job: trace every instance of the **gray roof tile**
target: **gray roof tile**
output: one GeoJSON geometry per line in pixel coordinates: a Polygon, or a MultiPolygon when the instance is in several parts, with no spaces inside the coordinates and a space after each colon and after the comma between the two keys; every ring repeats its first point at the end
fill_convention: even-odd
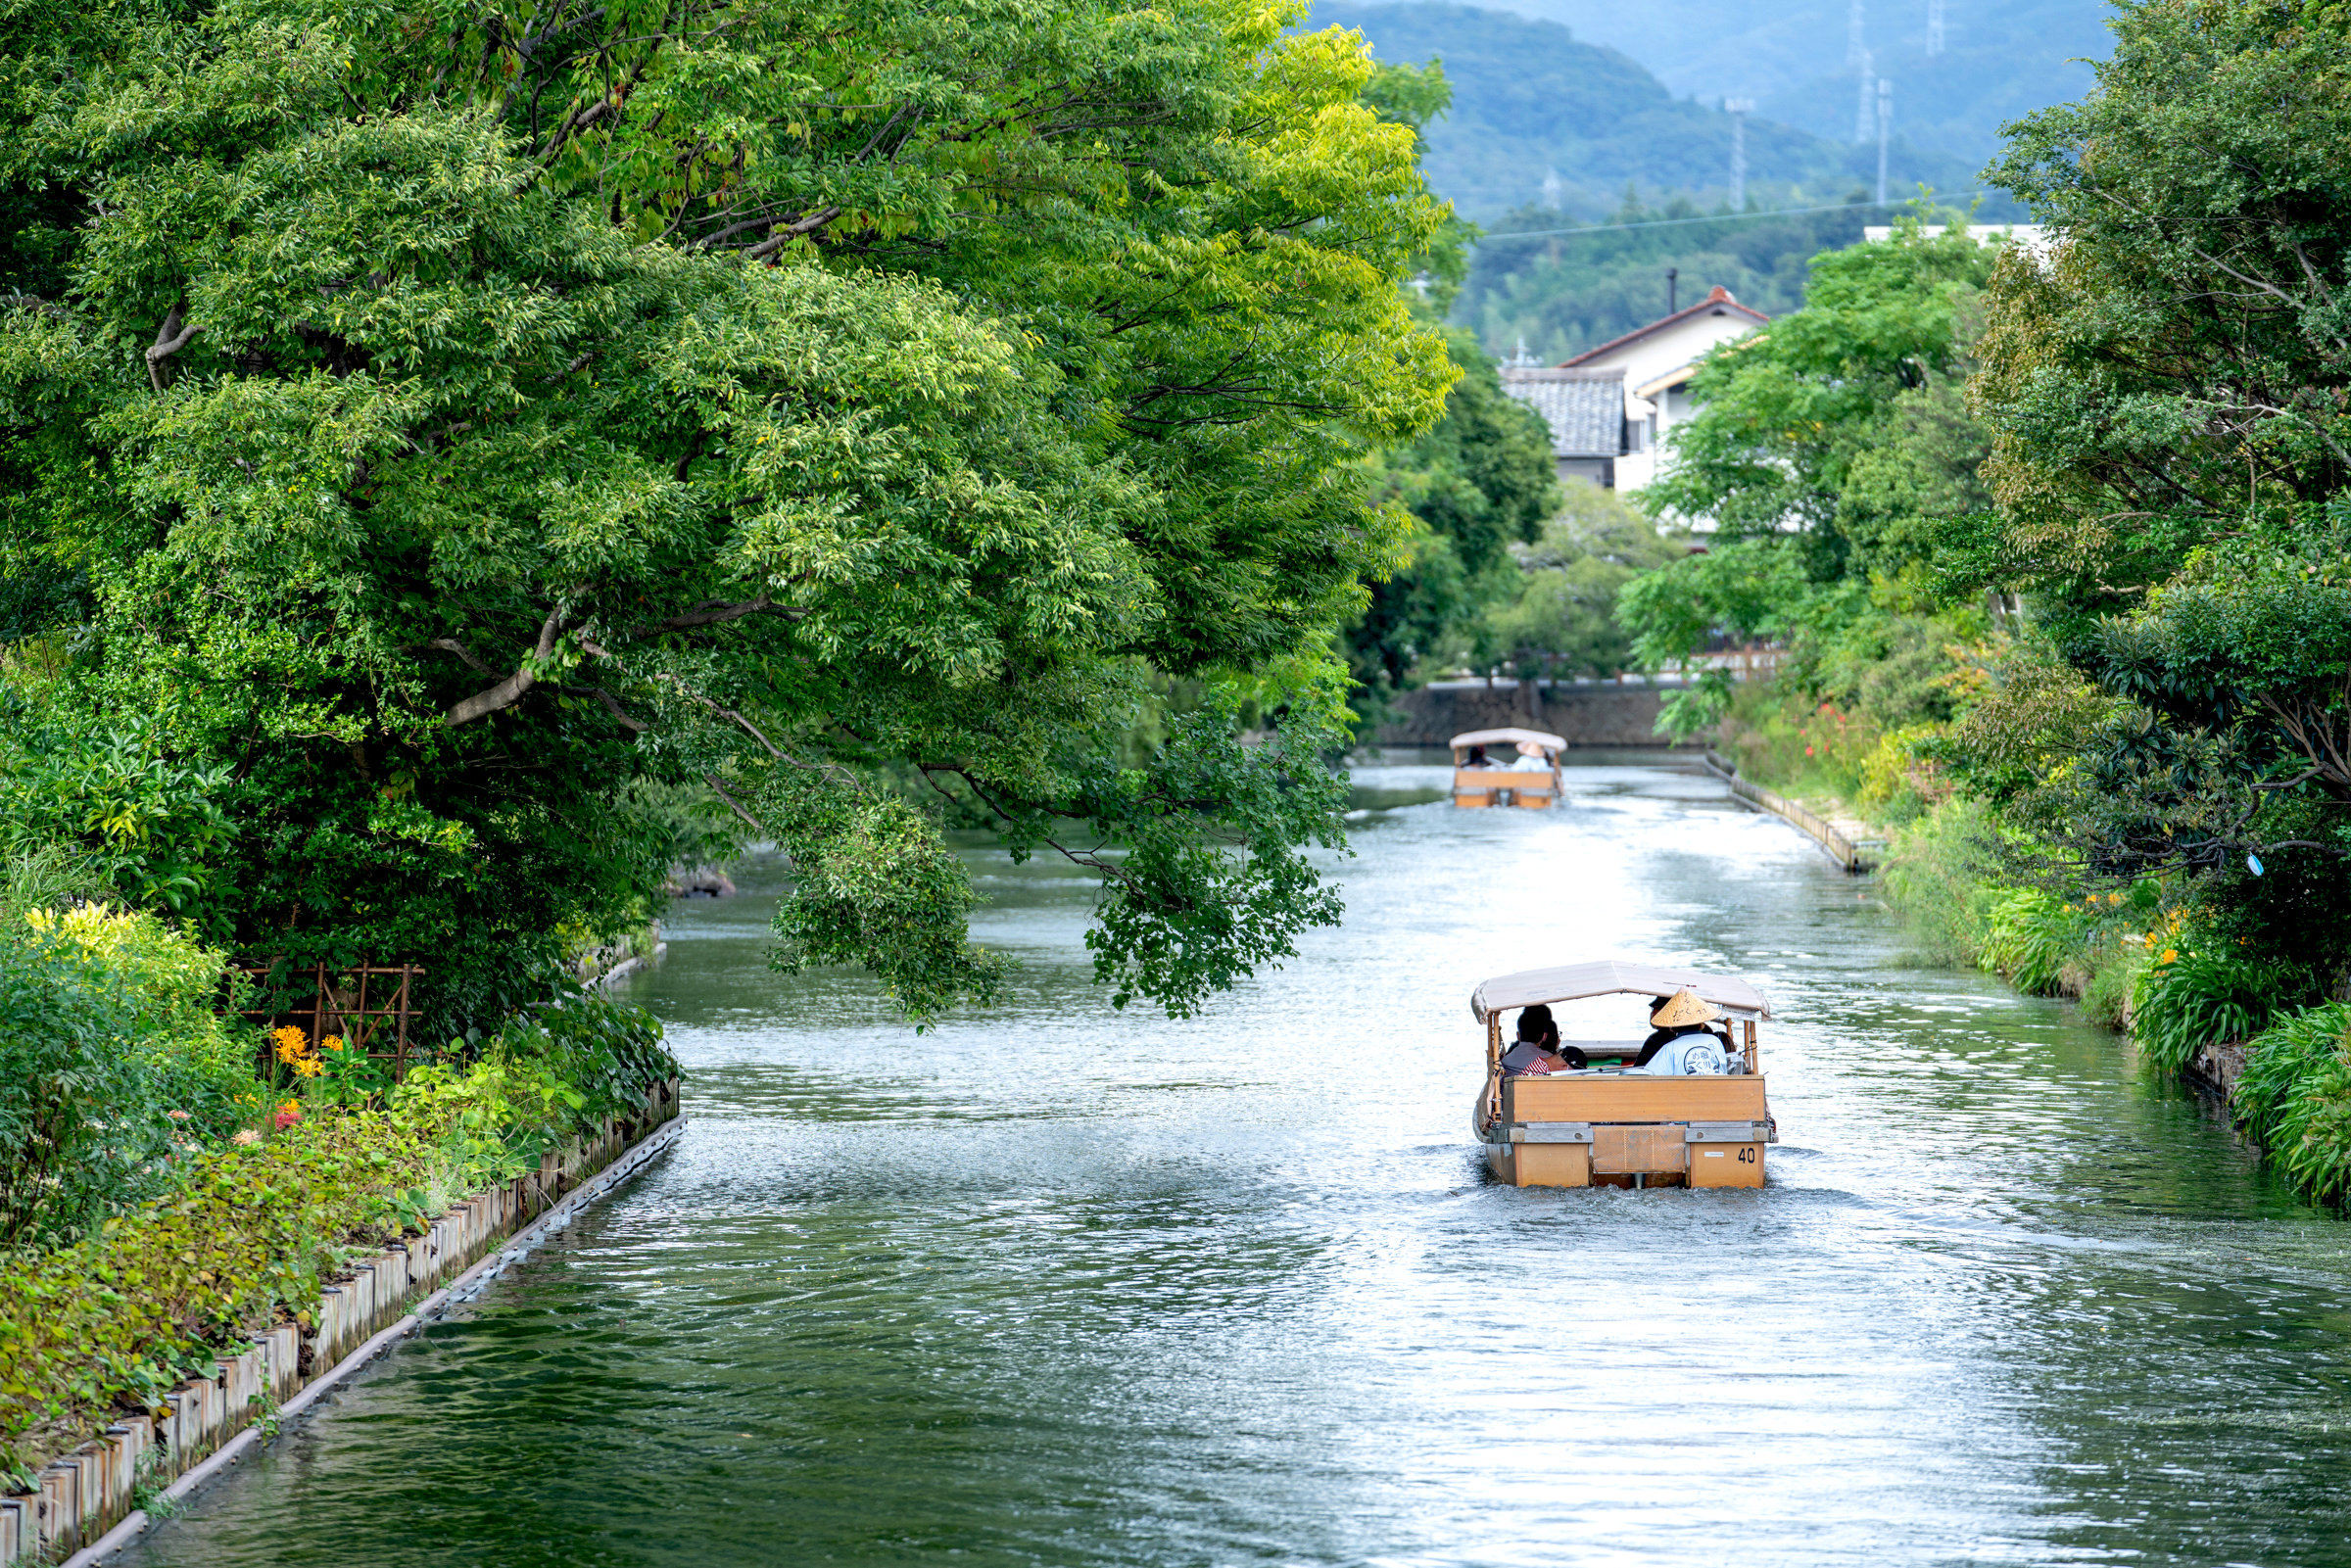
{"type": "Polygon", "coordinates": [[[1555,457],[1609,457],[1621,454],[1624,435],[1625,400],[1623,367],[1598,369],[1506,366],[1501,371],[1504,392],[1533,406],[1551,426],[1555,457]]]}

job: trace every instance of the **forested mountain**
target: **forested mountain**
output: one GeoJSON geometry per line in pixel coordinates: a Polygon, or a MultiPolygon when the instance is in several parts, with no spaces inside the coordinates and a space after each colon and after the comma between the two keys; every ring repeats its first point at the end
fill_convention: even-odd
{"type": "Polygon", "coordinates": [[[1692,207],[1684,200],[1659,209],[1629,204],[1610,217],[1624,225],[1565,234],[1544,232],[1559,224],[1558,214],[1525,208],[1496,222],[1473,252],[1468,279],[1453,309],[1454,319],[1474,329],[1490,352],[1506,356],[1521,346],[1545,362],[1555,362],[1655,319],[1668,309],[1667,268],[1679,272],[1679,303],[1689,305],[1719,284],[1742,301],[1775,316],[1801,306],[1810,258],[1860,241],[1865,224],[1886,221],[1886,211],[1863,203],[1826,212],[1768,218],[1724,216],[1691,221],[1692,207]],[[1534,231],[1519,239],[1512,229],[1534,231]]]}
{"type": "MultiPolygon", "coordinates": [[[[1431,185],[1470,218],[1482,221],[1538,201],[1573,217],[1596,218],[1622,203],[1629,180],[1646,193],[1685,194],[1711,210],[1728,195],[1733,121],[1718,101],[1681,98],[1626,53],[1581,40],[1564,25],[1501,12],[1447,5],[1375,5],[1317,4],[1310,25],[1359,27],[1382,60],[1410,64],[1439,58],[1453,89],[1453,107],[1426,131],[1424,166],[1431,185]]],[[[1746,129],[1749,198],[1767,208],[1831,203],[1875,184],[1878,152],[1751,115],[1746,129]]],[[[1892,149],[1890,189],[1907,196],[1922,182],[1949,194],[1974,188],[1978,160],[1920,148],[1897,132],[1892,149]]]]}
{"type": "MultiPolygon", "coordinates": [[[[1895,125],[1906,140],[1980,166],[1996,149],[2000,124],[2039,108],[2081,97],[2091,84],[2087,59],[2109,54],[2108,8],[2097,0],[1943,0],[1944,50],[1928,54],[1928,0],[1865,0],[1863,38],[1877,73],[1894,81],[1895,125]]],[[[1582,39],[1623,51],[1655,74],[1673,92],[1716,104],[1725,96],[1750,96],[1771,119],[1834,139],[1852,136],[1859,73],[1847,59],[1851,0],[1773,0],[1761,6],[1733,0],[1654,0],[1637,7],[1606,0],[1494,0],[1500,8],[1570,25],[1582,39]]]]}

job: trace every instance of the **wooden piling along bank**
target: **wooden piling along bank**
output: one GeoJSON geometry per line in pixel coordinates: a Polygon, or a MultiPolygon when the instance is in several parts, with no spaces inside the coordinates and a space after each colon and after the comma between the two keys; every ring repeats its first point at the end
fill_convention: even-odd
{"type": "Polygon", "coordinates": [[[1812,838],[1847,872],[1858,875],[1872,870],[1874,862],[1868,852],[1876,841],[1855,842],[1810,810],[1737,776],[1735,764],[1709,749],[1703,753],[1706,769],[1727,784],[1733,794],[1790,823],[1812,838]]]}
{"type": "Polygon", "coordinates": [[[160,1418],[140,1414],[108,1427],[104,1435],[40,1469],[35,1491],[0,1497],[0,1566],[62,1562],[133,1514],[137,1488],[165,1489],[196,1469],[248,1428],[272,1417],[286,1401],[348,1370],[344,1363],[434,1292],[448,1286],[495,1248],[678,1117],[679,1081],[673,1078],[648,1094],[642,1117],[608,1122],[597,1136],[546,1153],[539,1169],[456,1204],[424,1231],[353,1262],[347,1276],[324,1287],[307,1327],[281,1323],[216,1362],[216,1375],[185,1382],[165,1395],[160,1418]]]}

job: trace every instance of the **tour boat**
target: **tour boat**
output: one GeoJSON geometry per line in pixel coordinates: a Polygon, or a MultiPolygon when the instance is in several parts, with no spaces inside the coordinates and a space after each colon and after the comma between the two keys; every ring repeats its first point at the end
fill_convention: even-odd
{"type": "MultiPolygon", "coordinates": [[[[1756,1022],[1772,1017],[1766,997],[1746,980],[1625,962],[1602,961],[1512,974],[1486,980],[1471,995],[1472,1014],[1486,1027],[1486,1079],[1473,1109],[1472,1124],[1495,1177],[1514,1186],[1760,1187],[1765,1183],[1765,1147],[1776,1139],[1757,1050],[1756,1022]],[[1650,999],[1673,998],[1689,991],[1723,1022],[1724,1035],[1703,1037],[1725,1053],[1687,1035],[1692,1069],[1665,1073],[1630,1066],[1642,1049],[1641,1039],[1560,1040],[1559,1050],[1579,1049],[1590,1067],[1527,1074],[1505,1072],[1504,1016],[1536,1006],[1619,994],[1650,999]]],[[[1651,1007],[1645,1003],[1634,1016],[1646,1024],[1651,1007]]]]}
{"type": "Polygon", "coordinates": [[[1555,804],[1559,792],[1559,755],[1567,743],[1559,736],[1515,727],[1458,734],[1450,742],[1454,760],[1453,803],[1457,806],[1484,808],[1508,802],[1520,807],[1547,808],[1555,804]],[[1508,754],[1499,762],[1488,757],[1486,747],[1508,747],[1508,754]],[[1472,764],[1473,753],[1481,760],[1472,764]]]}

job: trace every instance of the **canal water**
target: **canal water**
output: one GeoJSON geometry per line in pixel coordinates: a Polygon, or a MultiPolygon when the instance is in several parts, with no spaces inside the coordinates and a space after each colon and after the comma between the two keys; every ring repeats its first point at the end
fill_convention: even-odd
{"type": "Polygon", "coordinates": [[[1191,1022],[1112,1012],[1087,979],[1085,879],[971,849],[989,905],[976,934],[1022,963],[1010,1002],[917,1038],[851,974],[786,980],[763,968],[763,897],[682,905],[665,961],[627,993],[661,1014],[687,1069],[689,1131],[677,1148],[453,1319],[428,1328],[135,1549],[145,1566],[974,1564],[2351,1564],[2351,1228],[2295,1204],[2198,1102],[2144,1076],[2118,1039],[1984,976],[1912,967],[1896,921],[1799,835],[1660,758],[1622,757],[1569,770],[1561,810],[1457,812],[1434,800],[1444,769],[1406,762],[1361,770],[1346,924],[1191,1022]],[[1761,1037],[1781,1142],[1762,1192],[1518,1191],[1488,1184],[1466,1125],[1483,1045],[1465,999],[1486,974],[1614,954],[1748,975],[1782,1016],[1761,1037]]]}

